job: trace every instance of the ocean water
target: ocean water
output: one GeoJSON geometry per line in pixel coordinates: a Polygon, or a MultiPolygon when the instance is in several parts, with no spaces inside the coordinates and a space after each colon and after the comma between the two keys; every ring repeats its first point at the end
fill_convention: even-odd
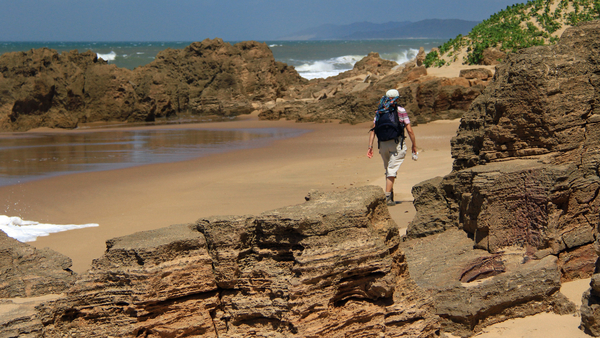
{"type": "MultiPolygon", "coordinates": [[[[353,68],[354,64],[371,52],[378,52],[382,58],[402,63],[415,57],[420,47],[424,47],[427,52],[432,48],[443,44],[446,40],[436,39],[394,39],[392,40],[342,40],[320,41],[260,41],[267,44],[272,51],[276,60],[294,66],[300,75],[308,79],[325,78],[353,68]]],[[[111,64],[130,69],[147,64],[153,61],[159,52],[168,48],[175,49],[182,49],[189,45],[190,41],[180,42],[0,42],[0,53],[24,51],[45,47],[54,49],[60,52],[74,50],[81,52],[90,50],[111,64]]],[[[231,41],[232,45],[237,42],[231,41]]]]}

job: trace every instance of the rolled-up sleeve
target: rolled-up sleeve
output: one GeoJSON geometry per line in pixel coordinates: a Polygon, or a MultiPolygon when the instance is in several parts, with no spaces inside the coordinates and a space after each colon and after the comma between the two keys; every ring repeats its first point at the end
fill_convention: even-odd
{"type": "Polygon", "coordinates": [[[398,113],[399,121],[403,121],[405,125],[406,124],[410,124],[409,116],[408,115],[406,110],[402,107],[398,107],[398,113]]]}

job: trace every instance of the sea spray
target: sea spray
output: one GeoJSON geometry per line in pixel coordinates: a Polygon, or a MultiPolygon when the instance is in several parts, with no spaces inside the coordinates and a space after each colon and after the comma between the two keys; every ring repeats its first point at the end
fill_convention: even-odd
{"type": "Polygon", "coordinates": [[[101,58],[106,61],[115,61],[117,54],[113,51],[111,51],[111,52],[107,54],[103,54],[97,53],[98,58],[101,58]]]}
{"type": "Polygon", "coordinates": [[[22,242],[32,242],[41,236],[47,236],[50,234],[70,230],[92,227],[98,227],[100,224],[92,223],[79,225],[71,224],[66,225],[46,224],[33,221],[28,221],[24,220],[19,217],[11,217],[4,215],[0,215],[0,230],[4,231],[8,236],[22,242]]]}

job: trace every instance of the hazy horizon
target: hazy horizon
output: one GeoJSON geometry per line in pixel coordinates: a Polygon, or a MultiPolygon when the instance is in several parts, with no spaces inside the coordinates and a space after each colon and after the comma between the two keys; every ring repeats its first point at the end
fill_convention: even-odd
{"type": "Polygon", "coordinates": [[[82,41],[199,41],[209,38],[220,38],[227,41],[262,40],[267,41],[302,30],[326,24],[343,25],[359,22],[383,23],[393,21],[410,21],[415,22],[426,19],[456,19],[481,21],[510,5],[527,1],[495,0],[423,0],[418,2],[402,0],[327,0],[323,1],[307,0],[301,3],[283,0],[249,0],[244,2],[231,0],[181,0],[174,2],[159,0],[43,0],[22,0],[18,1],[0,0],[3,9],[0,13],[0,41],[48,42],[57,41],[65,42],[82,41]]]}

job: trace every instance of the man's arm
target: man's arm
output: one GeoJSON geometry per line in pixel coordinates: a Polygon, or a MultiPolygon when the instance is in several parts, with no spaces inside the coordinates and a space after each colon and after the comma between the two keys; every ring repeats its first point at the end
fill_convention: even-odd
{"type": "MultiPolygon", "coordinates": [[[[367,154],[368,158],[372,158],[373,154],[373,146],[375,135],[374,129],[372,129],[370,130],[369,139],[368,151],[367,154]]],[[[374,128],[375,125],[373,125],[373,128],[374,128]]]]}
{"type": "Polygon", "coordinates": [[[412,153],[415,154],[417,153],[417,149],[415,135],[412,128],[410,124],[407,124],[406,127],[406,131],[407,131],[412,144],[412,153]]]}

